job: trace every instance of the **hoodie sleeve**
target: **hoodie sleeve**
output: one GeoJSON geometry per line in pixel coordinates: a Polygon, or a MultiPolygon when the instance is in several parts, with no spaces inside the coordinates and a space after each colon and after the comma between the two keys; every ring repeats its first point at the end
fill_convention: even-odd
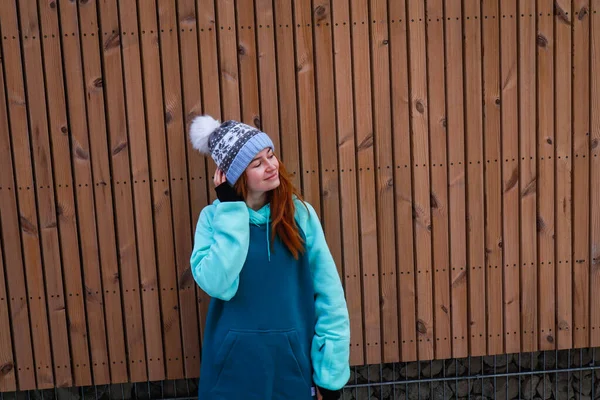
{"type": "Polygon", "coordinates": [[[306,207],[300,202],[296,202],[297,212],[301,213],[300,224],[306,236],[306,253],[309,259],[315,291],[315,302],[316,318],[315,333],[311,347],[311,357],[314,371],[313,380],[317,386],[331,390],[341,389],[348,381],[350,374],[349,362],[350,328],[348,312],[342,284],[334,261],[325,239],[322,227],[316,212],[310,204],[306,203],[306,207]]]}
{"type": "Polygon", "coordinates": [[[196,282],[209,296],[223,300],[228,301],[236,294],[239,283],[239,275],[246,259],[249,245],[249,214],[245,202],[226,202],[214,204],[204,208],[201,213],[197,224],[194,241],[194,246],[190,260],[192,274],[196,282]]]}

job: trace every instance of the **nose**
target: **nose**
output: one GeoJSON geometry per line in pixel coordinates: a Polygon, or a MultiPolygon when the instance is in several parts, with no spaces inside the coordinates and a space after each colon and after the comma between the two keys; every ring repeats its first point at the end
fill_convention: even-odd
{"type": "Polygon", "coordinates": [[[267,170],[271,170],[275,168],[275,164],[273,160],[267,159],[267,170]]]}

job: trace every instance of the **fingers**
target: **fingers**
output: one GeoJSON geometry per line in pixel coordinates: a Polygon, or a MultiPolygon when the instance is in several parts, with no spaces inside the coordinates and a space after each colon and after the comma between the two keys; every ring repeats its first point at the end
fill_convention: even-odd
{"type": "Polygon", "coordinates": [[[219,186],[221,184],[226,181],[226,177],[223,171],[222,171],[218,168],[217,168],[214,175],[213,180],[215,186],[219,186]]]}

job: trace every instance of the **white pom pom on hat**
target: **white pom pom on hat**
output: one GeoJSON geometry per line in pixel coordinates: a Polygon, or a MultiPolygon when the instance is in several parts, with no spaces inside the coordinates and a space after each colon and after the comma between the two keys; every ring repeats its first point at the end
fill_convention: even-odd
{"type": "Polygon", "coordinates": [[[190,126],[189,135],[192,146],[197,150],[205,154],[210,154],[209,141],[210,136],[215,130],[219,128],[221,124],[219,121],[208,115],[195,117],[190,126]]]}

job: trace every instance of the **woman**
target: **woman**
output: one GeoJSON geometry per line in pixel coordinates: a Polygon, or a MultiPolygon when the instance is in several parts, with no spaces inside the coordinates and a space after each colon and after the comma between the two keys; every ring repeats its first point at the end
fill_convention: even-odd
{"type": "Polygon", "coordinates": [[[195,149],[212,156],[218,167],[214,179],[218,200],[202,210],[197,224],[191,261],[191,270],[198,285],[212,298],[205,327],[199,388],[199,399],[306,400],[316,398],[317,390],[324,400],[337,399],[349,378],[349,319],[342,286],[318,218],[313,208],[303,200],[291,182],[282,163],[275,157],[273,143],[266,133],[236,121],[219,122],[208,116],[194,118],[190,128],[190,139],[195,149]]]}

